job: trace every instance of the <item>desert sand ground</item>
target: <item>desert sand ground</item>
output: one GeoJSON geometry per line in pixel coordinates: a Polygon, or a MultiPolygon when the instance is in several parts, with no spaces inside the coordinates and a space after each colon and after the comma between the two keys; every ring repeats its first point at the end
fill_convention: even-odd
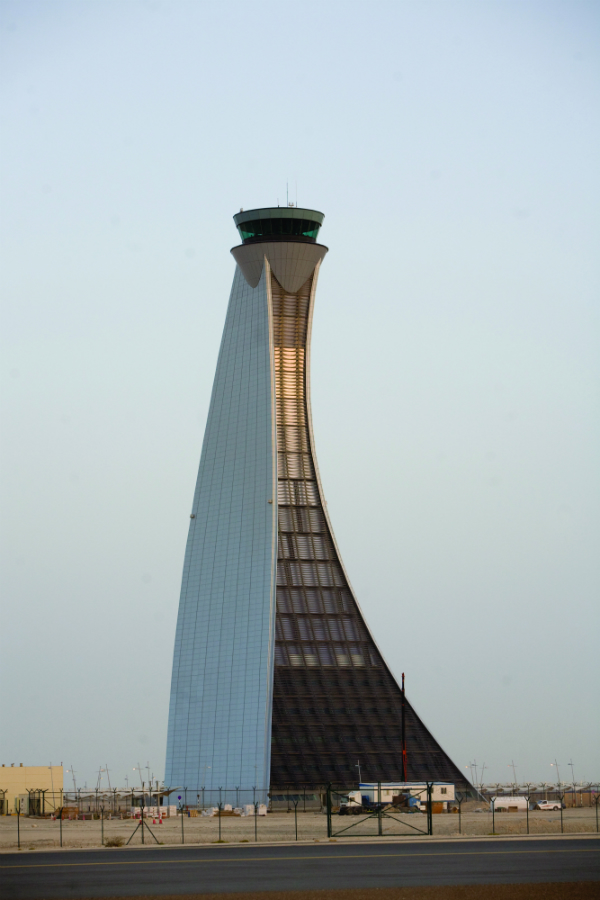
{"type": "MultiPolygon", "coordinates": [[[[120,841],[124,846],[131,839],[130,846],[142,844],[139,820],[110,818],[105,820],[62,821],[62,848],[91,848],[120,841]]],[[[268,843],[296,840],[296,825],[294,813],[278,812],[265,816],[240,818],[228,816],[221,817],[220,841],[230,843],[251,842],[268,843]]],[[[433,816],[433,837],[464,837],[492,835],[492,813],[470,811],[460,815],[444,813],[433,816]]],[[[60,847],[60,822],[48,819],[20,817],[20,843],[23,850],[45,850],[60,847]]],[[[333,816],[334,838],[339,841],[361,837],[378,839],[378,820],[361,817],[333,816]]],[[[219,821],[217,817],[185,817],[183,821],[183,840],[185,844],[209,844],[219,842],[219,821]]],[[[426,829],[426,816],[419,814],[396,815],[394,819],[382,819],[382,835],[391,839],[421,837],[426,829]]],[[[144,830],[145,843],[154,844],[154,836],[160,844],[182,844],[182,819],[174,817],[155,825],[150,818],[144,830]]],[[[297,840],[302,841],[327,841],[327,822],[325,813],[306,812],[297,815],[297,840]]],[[[563,829],[565,834],[588,834],[597,832],[596,809],[590,808],[563,810],[563,829]]],[[[529,813],[529,834],[545,835],[561,833],[560,813],[533,811],[529,813]]],[[[526,835],[526,813],[496,813],[494,834],[501,835],[526,835]]],[[[18,845],[17,816],[0,816],[0,852],[14,851],[18,845]]]]}

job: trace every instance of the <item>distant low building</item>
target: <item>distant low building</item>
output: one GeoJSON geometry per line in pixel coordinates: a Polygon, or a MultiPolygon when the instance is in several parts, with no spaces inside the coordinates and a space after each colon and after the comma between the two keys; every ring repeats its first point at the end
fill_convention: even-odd
{"type": "MultiPolygon", "coordinates": [[[[362,783],[358,786],[362,798],[367,797],[370,803],[399,803],[403,797],[409,797],[414,799],[419,807],[426,804],[428,799],[427,788],[428,782],[395,782],[391,783],[362,783]]],[[[431,782],[431,802],[444,810],[448,809],[448,802],[455,801],[455,785],[450,782],[431,782]]]]}
{"type": "Polygon", "coordinates": [[[0,814],[15,814],[18,809],[22,815],[43,814],[47,812],[53,812],[60,800],[63,789],[63,766],[25,766],[21,763],[17,766],[13,764],[9,765],[4,764],[0,765],[0,814]]]}

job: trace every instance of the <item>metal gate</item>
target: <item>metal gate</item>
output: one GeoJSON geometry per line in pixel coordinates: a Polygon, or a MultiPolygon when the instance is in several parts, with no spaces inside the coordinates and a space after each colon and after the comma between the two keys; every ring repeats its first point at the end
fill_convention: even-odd
{"type": "Polygon", "coordinates": [[[349,803],[348,790],[337,789],[330,784],[327,790],[327,832],[329,838],[340,836],[355,838],[381,836],[432,835],[432,798],[433,782],[426,782],[422,789],[411,789],[410,796],[419,803],[419,812],[415,806],[408,805],[408,794],[399,793],[392,803],[382,800],[381,791],[381,782],[379,782],[374,799],[365,804],[364,798],[361,806],[349,803]],[[352,820],[348,825],[346,816],[351,816],[352,820]],[[424,804],[425,808],[424,814],[420,809],[424,804]]]}

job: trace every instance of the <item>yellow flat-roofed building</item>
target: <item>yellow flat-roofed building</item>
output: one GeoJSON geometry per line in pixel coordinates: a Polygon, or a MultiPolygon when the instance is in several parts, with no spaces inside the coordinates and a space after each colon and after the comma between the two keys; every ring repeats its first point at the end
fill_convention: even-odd
{"type": "Polygon", "coordinates": [[[61,805],[61,799],[63,788],[63,766],[25,766],[21,764],[7,765],[3,763],[0,767],[0,812],[4,814],[15,814],[18,807],[23,814],[38,812],[53,812],[56,807],[61,805]],[[44,803],[44,795],[47,795],[47,803],[44,803]]]}

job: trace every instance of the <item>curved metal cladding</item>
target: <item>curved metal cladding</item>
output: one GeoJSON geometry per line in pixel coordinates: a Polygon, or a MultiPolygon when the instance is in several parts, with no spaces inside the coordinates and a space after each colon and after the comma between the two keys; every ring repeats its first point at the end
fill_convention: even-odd
{"type": "Polygon", "coordinates": [[[442,780],[465,784],[465,779],[414,712],[380,654],[357,603],[339,553],[323,499],[315,455],[310,412],[309,356],[311,326],[318,272],[327,250],[309,234],[311,223],[323,221],[317,211],[274,209],[249,211],[235,217],[244,243],[231,251],[237,263],[208,418],[186,552],[175,651],[169,722],[166,783],[191,788],[291,786],[332,782],[355,784],[359,765],[363,781],[442,780]],[[297,236],[280,220],[287,215],[300,221],[297,236]]]}
{"type": "Polygon", "coordinates": [[[276,523],[273,389],[267,270],[252,288],[238,268],[234,277],[207,422],[186,549],[175,644],[167,744],[166,783],[192,789],[239,785],[269,787],[275,605],[276,523]]]}
{"type": "Polygon", "coordinates": [[[309,362],[311,326],[319,264],[298,290],[289,290],[271,273],[272,316],[277,410],[278,506],[277,606],[271,770],[271,787],[332,782],[356,784],[359,764],[363,780],[443,780],[465,784],[464,776],[445,753],[415,713],[380,654],[357,603],[339,553],[323,499],[314,448],[310,408],[309,362]],[[406,749],[406,770],[402,760],[403,745],[406,749]]]}

